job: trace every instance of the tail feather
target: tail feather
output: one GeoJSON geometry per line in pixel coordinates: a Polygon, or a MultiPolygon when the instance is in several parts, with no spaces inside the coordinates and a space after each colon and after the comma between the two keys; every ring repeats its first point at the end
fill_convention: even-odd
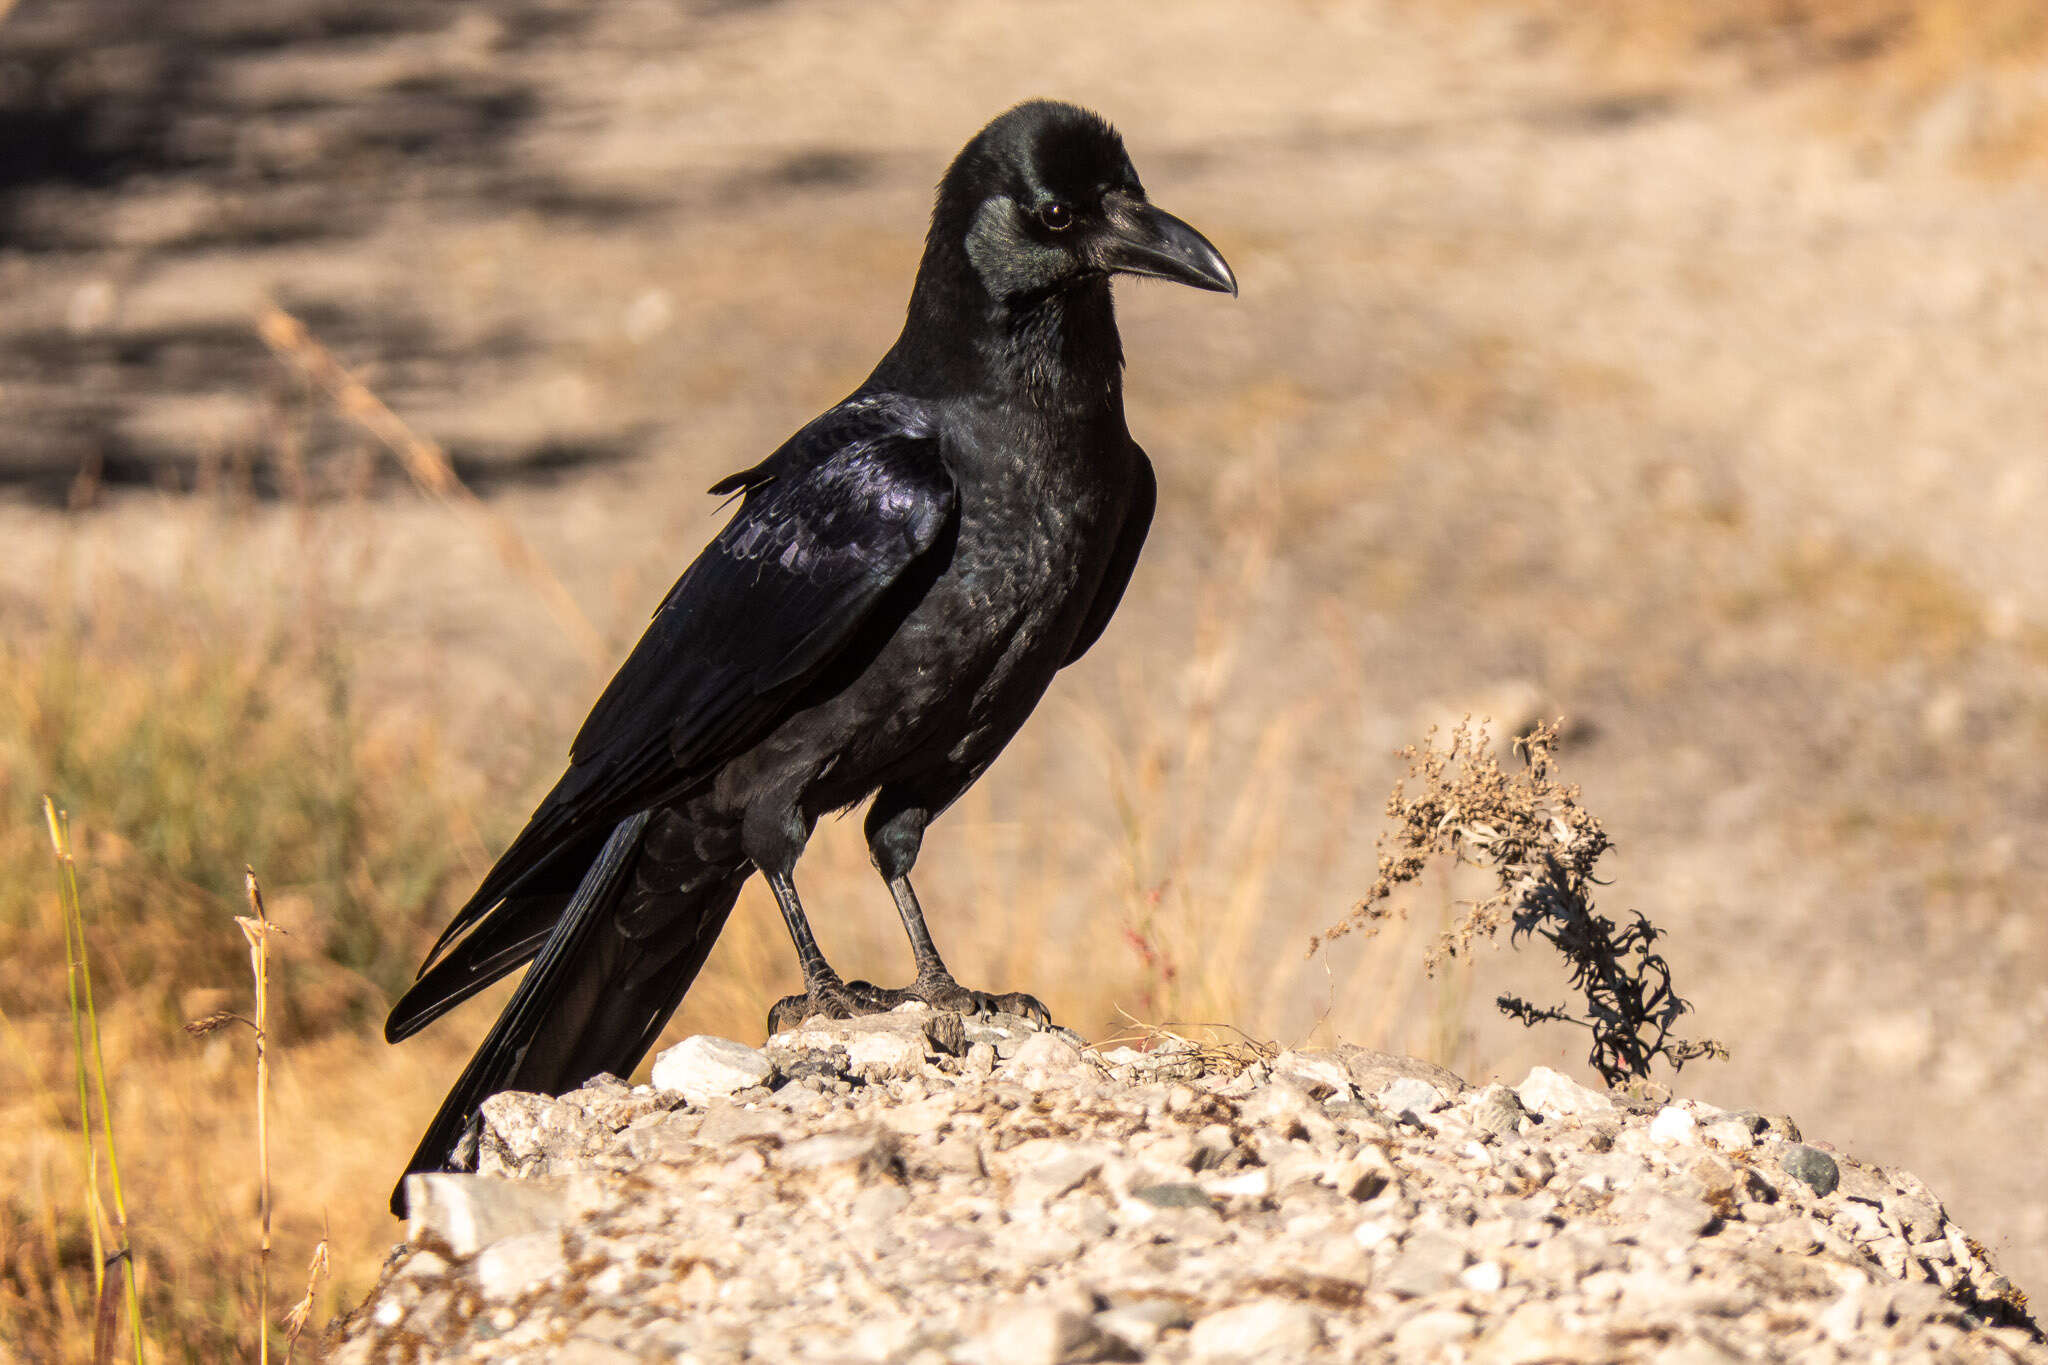
{"type": "MultiPolygon", "coordinates": [[[[684,903],[664,915],[658,942],[622,932],[621,911],[650,818],[645,811],[619,823],[569,901],[505,1009],[442,1104],[407,1165],[406,1173],[474,1167],[477,1122],[483,1100],[508,1089],[562,1094],[601,1072],[628,1074],[651,1046],[710,952],[745,878],[743,866],[722,877],[699,879],[684,903]]],[[[392,1194],[391,1211],[403,1216],[405,1205],[403,1178],[392,1194]]],[[[416,1028],[441,1011],[437,1009],[413,1022],[416,1028]]]]}

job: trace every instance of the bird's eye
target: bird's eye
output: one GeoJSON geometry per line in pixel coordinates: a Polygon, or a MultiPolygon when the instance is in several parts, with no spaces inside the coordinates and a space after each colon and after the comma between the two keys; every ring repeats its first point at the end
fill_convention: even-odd
{"type": "Polygon", "coordinates": [[[1055,200],[1042,205],[1038,211],[1038,215],[1042,224],[1047,228],[1054,231],[1061,231],[1070,226],[1073,220],[1072,210],[1065,202],[1055,200]]]}

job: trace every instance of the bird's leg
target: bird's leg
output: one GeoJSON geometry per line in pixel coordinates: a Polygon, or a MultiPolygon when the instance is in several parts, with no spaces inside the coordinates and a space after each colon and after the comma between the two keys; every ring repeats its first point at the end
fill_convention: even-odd
{"type": "Polygon", "coordinates": [[[866,1011],[835,970],[827,962],[817,944],[799,900],[790,874],[786,871],[763,871],[780,909],[795,948],[805,984],[805,993],[783,998],[771,1008],[768,1018],[768,1033],[777,1033],[813,1017],[846,1018],[866,1011]]]}
{"type": "Polygon", "coordinates": [[[886,791],[879,796],[866,821],[871,854],[888,885],[912,947],[917,978],[907,990],[888,990],[857,981],[850,986],[865,1008],[880,1011],[911,1000],[921,1000],[935,1008],[970,1014],[998,1012],[1024,1017],[1042,1025],[1051,1024],[1049,1012],[1035,997],[1019,992],[997,994],[965,988],[950,973],[933,942],[909,877],[929,815],[921,809],[898,809],[886,802],[890,794],[886,791]]]}
{"type": "Polygon", "coordinates": [[[1020,992],[997,994],[963,987],[950,973],[932,941],[917,898],[907,875],[890,878],[888,884],[913,949],[917,975],[911,987],[899,992],[888,992],[896,997],[895,1004],[910,999],[922,1000],[935,1008],[973,1014],[998,1012],[1022,1017],[1044,1026],[1051,1025],[1049,1010],[1033,996],[1020,992]]]}

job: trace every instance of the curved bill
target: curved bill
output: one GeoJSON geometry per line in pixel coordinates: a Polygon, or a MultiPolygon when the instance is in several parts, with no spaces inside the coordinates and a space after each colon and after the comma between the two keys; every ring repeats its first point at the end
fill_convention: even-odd
{"type": "Polygon", "coordinates": [[[1234,273],[1212,243],[1188,223],[1139,199],[1108,206],[1111,229],[1099,253],[1100,266],[1109,271],[1169,280],[1207,290],[1238,294],[1234,273]]]}

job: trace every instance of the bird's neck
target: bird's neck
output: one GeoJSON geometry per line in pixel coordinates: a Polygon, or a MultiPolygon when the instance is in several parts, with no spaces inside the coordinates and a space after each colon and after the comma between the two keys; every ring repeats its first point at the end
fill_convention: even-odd
{"type": "Polygon", "coordinates": [[[870,381],[870,385],[932,398],[988,394],[1025,400],[1054,423],[1087,425],[1123,416],[1122,379],[1123,357],[1108,279],[1097,277],[1058,291],[999,300],[953,272],[921,271],[903,332],[870,381]]]}

